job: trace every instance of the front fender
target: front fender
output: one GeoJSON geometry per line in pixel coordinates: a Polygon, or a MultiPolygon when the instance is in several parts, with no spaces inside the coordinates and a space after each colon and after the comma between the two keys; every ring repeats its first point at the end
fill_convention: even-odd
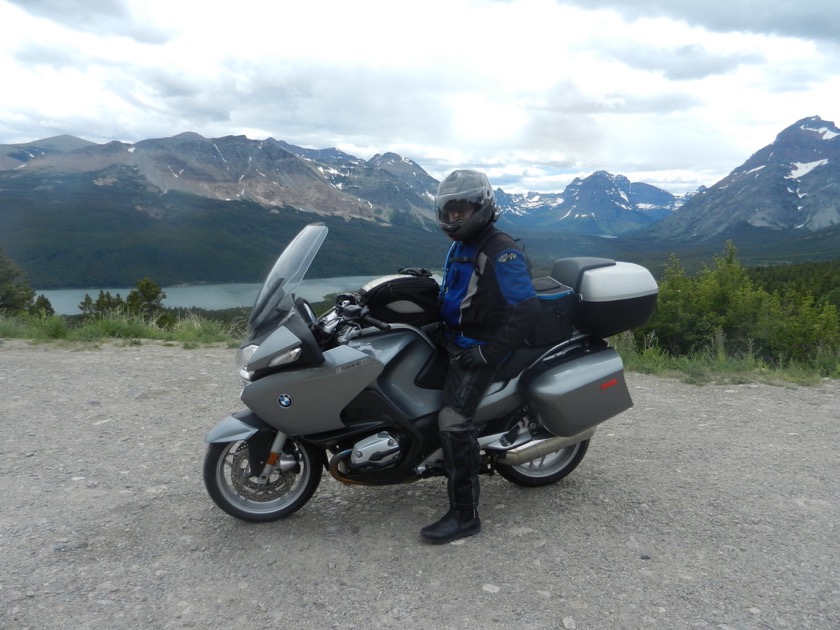
{"type": "Polygon", "coordinates": [[[207,433],[205,440],[206,443],[225,443],[249,439],[258,432],[262,430],[268,430],[276,433],[276,430],[266,423],[255,414],[249,410],[234,413],[228,416],[207,433]]]}

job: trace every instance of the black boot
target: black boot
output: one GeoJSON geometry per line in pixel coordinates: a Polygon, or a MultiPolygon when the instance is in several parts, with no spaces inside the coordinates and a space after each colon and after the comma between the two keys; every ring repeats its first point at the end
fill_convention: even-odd
{"type": "Polygon", "coordinates": [[[473,431],[441,431],[440,436],[445,468],[448,479],[447,485],[450,509],[441,519],[421,530],[421,536],[429,542],[440,544],[477,534],[480,530],[480,521],[477,511],[480,487],[478,477],[480,466],[480,454],[477,441],[473,431]]]}
{"type": "Polygon", "coordinates": [[[476,509],[459,509],[451,508],[440,520],[421,529],[421,536],[430,543],[437,544],[443,544],[458,539],[471,536],[478,533],[482,527],[476,509]]]}

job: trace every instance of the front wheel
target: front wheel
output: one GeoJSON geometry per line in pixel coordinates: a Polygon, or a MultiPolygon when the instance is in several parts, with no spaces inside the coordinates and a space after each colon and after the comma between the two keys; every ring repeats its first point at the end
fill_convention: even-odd
{"type": "Polygon", "coordinates": [[[571,473],[579,464],[587,451],[590,440],[588,439],[578,443],[520,465],[511,465],[496,463],[495,468],[501,476],[515,484],[528,487],[538,487],[553,484],[571,473]]]}
{"type": "Polygon", "coordinates": [[[209,444],[204,463],[204,482],[209,495],[220,508],[230,515],[249,522],[266,522],[276,520],[295,512],[309,500],[321,481],[323,454],[311,445],[289,439],[278,464],[265,485],[258,482],[261,471],[251,471],[248,442],[244,441],[209,444]]]}

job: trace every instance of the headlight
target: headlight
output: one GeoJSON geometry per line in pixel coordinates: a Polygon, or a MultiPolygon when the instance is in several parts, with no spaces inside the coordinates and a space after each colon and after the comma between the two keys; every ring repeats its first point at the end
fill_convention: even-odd
{"type": "Polygon", "coordinates": [[[297,347],[284,352],[272,359],[269,363],[269,367],[275,367],[293,362],[297,360],[301,353],[301,348],[297,347]]]}
{"type": "MultiPolygon", "coordinates": [[[[250,382],[254,374],[249,368],[253,357],[259,348],[259,345],[249,345],[238,350],[236,359],[239,370],[239,374],[243,381],[250,382]]],[[[302,352],[302,348],[296,347],[280,353],[269,361],[268,365],[262,367],[273,368],[292,363],[298,359],[302,352]]]]}

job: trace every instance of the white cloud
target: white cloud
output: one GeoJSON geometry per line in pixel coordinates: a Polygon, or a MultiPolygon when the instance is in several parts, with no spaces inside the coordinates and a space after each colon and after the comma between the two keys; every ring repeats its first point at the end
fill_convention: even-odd
{"type": "Polygon", "coordinates": [[[279,3],[269,0],[209,1],[117,0],[0,0],[0,143],[24,142],[64,133],[99,142],[132,141],[193,131],[209,137],[243,134],[256,139],[271,137],[314,148],[336,147],[363,158],[390,150],[415,160],[437,178],[456,167],[480,167],[508,191],[560,191],[573,177],[604,169],[679,192],[713,184],[795,121],[815,114],[834,121],[840,78],[840,20],[828,0],[801,6],[768,0],[757,13],[748,0],[712,1],[700,4],[677,0],[556,2],[552,0],[431,0],[409,3],[374,0],[279,3]]]}

